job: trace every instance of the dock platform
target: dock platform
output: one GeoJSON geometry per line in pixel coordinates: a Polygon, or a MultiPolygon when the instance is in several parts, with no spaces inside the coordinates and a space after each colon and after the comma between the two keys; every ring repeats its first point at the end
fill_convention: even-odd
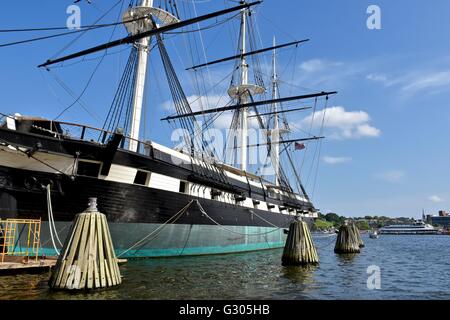
{"type": "Polygon", "coordinates": [[[56,257],[49,257],[41,258],[36,261],[35,259],[31,259],[27,260],[20,256],[9,256],[4,258],[4,262],[0,264],[0,275],[8,275],[22,273],[44,273],[50,271],[57,261],[56,257]]]}
{"type": "MultiPolygon", "coordinates": [[[[4,275],[21,274],[25,273],[30,274],[42,273],[49,272],[56,264],[57,260],[56,256],[47,257],[43,257],[35,261],[35,259],[29,259],[27,262],[24,257],[18,256],[6,256],[4,262],[0,264],[0,276],[4,275]]],[[[127,263],[127,259],[116,259],[120,265],[127,263]]]]}

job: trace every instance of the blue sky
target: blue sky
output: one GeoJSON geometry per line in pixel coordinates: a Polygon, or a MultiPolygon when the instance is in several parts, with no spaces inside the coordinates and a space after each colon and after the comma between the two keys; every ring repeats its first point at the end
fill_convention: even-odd
{"type": "MultiPolygon", "coordinates": [[[[311,179],[306,183],[308,171],[301,172],[308,191],[313,196],[314,204],[324,212],[331,211],[347,216],[382,215],[420,217],[422,208],[433,214],[439,209],[450,209],[449,165],[450,151],[450,4],[447,0],[423,1],[418,0],[376,1],[351,0],[343,1],[308,0],[294,1],[266,0],[255,10],[261,46],[269,46],[275,34],[279,43],[308,38],[312,39],[296,51],[295,63],[292,68],[293,49],[279,52],[280,77],[291,85],[281,86],[281,93],[296,94],[299,87],[317,90],[336,90],[340,93],[331,99],[326,114],[325,133],[327,138],[322,144],[318,175],[315,187],[311,179]],[[366,7],[376,3],[381,9],[382,30],[368,30],[366,7]]],[[[36,66],[54,55],[71,40],[72,36],[17,46],[0,48],[0,112],[40,115],[52,118],[73,101],[46,71],[39,71],[36,66]]],[[[127,48],[116,48],[104,59],[82,99],[92,115],[76,105],[63,115],[63,120],[101,126],[110,104],[127,56],[127,48]]],[[[196,95],[192,82],[192,73],[182,71],[193,63],[203,62],[204,54],[210,60],[234,54],[236,40],[235,27],[223,26],[201,33],[205,51],[191,57],[182,37],[173,37],[167,41],[170,54],[189,97],[196,95]]],[[[66,9],[72,2],[43,0],[20,3],[4,2],[0,11],[0,29],[30,27],[64,26],[67,18],[66,9]]],[[[171,128],[158,120],[169,113],[165,105],[170,100],[157,54],[151,58],[147,119],[142,135],[170,146],[171,128]]],[[[99,59],[51,71],[77,94],[81,92],[99,59]]],[[[80,3],[83,26],[91,23],[117,1],[92,0],[93,4],[80,3]]],[[[108,40],[112,36],[110,28],[85,35],[64,53],[70,53],[108,40]]],[[[197,1],[195,8],[201,14],[235,4],[229,1],[197,1]]],[[[209,74],[202,74],[214,83],[231,72],[232,63],[209,68],[209,74]]],[[[308,126],[308,112],[289,116],[289,122],[301,127],[308,126]]],[[[22,34],[0,34],[0,43],[32,37],[38,33],[22,34]]],[[[220,104],[218,92],[225,90],[227,81],[212,90],[210,100],[220,104]]],[[[119,11],[115,10],[101,22],[116,21],[119,11]]],[[[119,26],[113,35],[113,39],[127,35],[119,26]]],[[[264,55],[262,60],[267,66],[271,55],[264,55]]],[[[301,151],[296,157],[301,161],[301,151]]]]}

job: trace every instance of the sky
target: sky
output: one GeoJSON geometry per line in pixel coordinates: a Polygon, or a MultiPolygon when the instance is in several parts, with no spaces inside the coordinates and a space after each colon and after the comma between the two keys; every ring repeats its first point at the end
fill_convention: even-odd
{"type": "MultiPolygon", "coordinates": [[[[316,207],[324,213],[331,211],[346,216],[384,215],[421,218],[422,212],[436,214],[439,209],[450,210],[449,164],[450,152],[450,2],[446,0],[425,1],[421,0],[348,0],[342,1],[320,0],[266,0],[254,9],[258,47],[269,47],[275,35],[278,44],[307,38],[311,40],[295,50],[281,50],[278,55],[279,76],[284,81],[280,85],[280,93],[291,95],[326,90],[339,92],[329,100],[327,110],[319,109],[312,126],[318,133],[323,116],[325,139],[321,145],[316,179],[309,178],[312,170],[302,169],[302,180],[316,207]],[[371,4],[380,7],[381,29],[369,29],[366,23],[371,14],[366,11],[371,4]]],[[[89,83],[81,98],[84,108],[76,104],[61,116],[62,120],[102,127],[129,52],[127,47],[112,48],[99,65],[90,83],[89,79],[103,54],[94,54],[91,60],[47,71],[38,69],[37,65],[49,59],[125,36],[125,28],[118,26],[89,32],[65,50],[61,51],[76,35],[67,36],[20,45],[0,47],[0,113],[39,115],[52,119],[75,100],[58,83],[57,78],[66,83],[76,98],[89,83]]],[[[166,42],[175,67],[191,101],[202,92],[195,91],[195,73],[183,70],[194,64],[235,54],[237,38],[237,20],[205,31],[191,38],[168,34],[166,42]],[[197,42],[193,54],[187,41],[194,37],[197,42]]],[[[66,11],[73,1],[44,0],[1,3],[0,29],[65,26],[69,15],[66,11]]],[[[170,113],[170,99],[158,55],[150,53],[148,100],[141,135],[169,146],[172,128],[159,120],[170,113]]],[[[220,106],[229,101],[224,98],[233,64],[225,63],[208,69],[199,74],[208,88],[207,107],[220,106]]],[[[115,4],[115,0],[92,0],[90,5],[85,0],[79,3],[82,25],[90,25],[115,4]]],[[[180,10],[185,16],[198,15],[236,5],[228,0],[196,1],[189,11],[180,10]]],[[[299,133],[311,126],[311,112],[289,114],[290,126],[299,133]]],[[[0,44],[60,32],[0,33],[0,44]]],[[[116,22],[120,12],[120,3],[100,23],[116,22]]],[[[303,157],[311,159],[314,149],[312,143],[304,153],[297,151],[299,167],[303,157]]],[[[270,53],[261,56],[263,72],[270,73],[270,53]]],[[[225,117],[218,125],[222,130],[230,119],[225,117]]],[[[181,9],[186,1],[178,0],[181,9]]],[[[200,24],[206,26],[217,20],[200,24]]]]}

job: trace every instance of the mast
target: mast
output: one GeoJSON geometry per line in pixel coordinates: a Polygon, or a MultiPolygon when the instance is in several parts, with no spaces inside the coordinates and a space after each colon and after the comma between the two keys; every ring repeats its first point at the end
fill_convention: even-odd
{"type": "MultiPolygon", "coordinates": [[[[236,11],[242,11],[245,20],[246,8],[260,4],[262,1],[256,1],[249,3],[243,1],[237,6],[214,12],[182,21],[170,13],[160,8],[153,7],[153,0],[141,0],[139,5],[133,7],[129,7],[122,17],[123,23],[129,34],[126,37],[105,43],[77,52],[52,60],[48,60],[38,66],[40,68],[84,56],[114,47],[127,44],[133,44],[137,54],[133,67],[132,73],[134,73],[132,99],[130,108],[132,112],[130,121],[131,123],[131,129],[129,135],[131,139],[128,147],[130,151],[137,151],[140,125],[145,86],[147,71],[147,66],[150,40],[152,36],[158,36],[158,44],[161,43],[160,34],[220,16],[236,11]],[[158,24],[154,21],[157,20],[158,24]]],[[[241,86],[229,88],[229,96],[240,97],[241,86]],[[233,92],[235,88],[238,92],[233,92]]],[[[186,116],[190,117],[194,116],[189,106],[185,112],[178,117],[182,117],[186,116]]],[[[244,88],[243,92],[251,89],[244,88]]],[[[245,37],[244,39],[244,51],[245,49],[245,37]]]]}
{"type": "MultiPolygon", "coordinates": [[[[241,9],[241,36],[242,34],[241,52],[242,56],[241,61],[241,86],[243,87],[248,84],[248,67],[245,54],[246,52],[246,23],[247,9],[241,9]]],[[[248,121],[247,123],[248,109],[244,107],[241,111],[241,119],[240,123],[241,131],[241,171],[247,171],[247,149],[248,121]]],[[[243,104],[247,103],[247,92],[242,92],[240,98],[240,103],[243,104]]]]}
{"type": "MultiPolygon", "coordinates": [[[[238,106],[244,106],[235,109],[239,114],[239,118],[240,148],[240,153],[241,171],[247,171],[247,162],[248,144],[247,140],[248,134],[248,107],[251,106],[248,100],[250,95],[261,94],[265,92],[265,88],[257,85],[248,83],[248,66],[246,57],[247,55],[246,45],[247,39],[247,21],[249,13],[248,7],[244,7],[241,11],[241,17],[239,47],[240,47],[239,54],[240,62],[239,66],[240,70],[240,80],[238,84],[230,87],[228,91],[229,96],[238,101],[238,106]]],[[[245,1],[241,1],[241,5],[246,5],[245,1]]]]}
{"type": "MultiPolygon", "coordinates": [[[[134,94],[133,97],[130,136],[129,150],[135,152],[136,152],[138,143],[141,118],[147,69],[147,65],[149,53],[149,47],[150,37],[145,37],[135,42],[134,44],[138,52],[138,56],[134,94]]],[[[145,31],[143,28],[151,26],[151,19],[145,19],[143,20],[134,22],[131,29],[127,26],[128,32],[135,34],[145,31]]],[[[142,0],[140,7],[143,8],[152,8],[153,4],[153,0],[142,0]]],[[[135,6],[135,8],[131,8],[125,13],[124,18],[129,15],[133,16],[135,14],[132,10],[140,8],[135,6]]],[[[143,12],[147,10],[142,10],[143,12]]]]}
{"type": "MultiPolygon", "coordinates": [[[[279,181],[280,161],[280,145],[278,142],[280,137],[278,113],[278,103],[273,103],[274,121],[274,126],[272,134],[272,139],[274,139],[276,143],[271,146],[273,149],[273,163],[275,175],[275,185],[278,186],[280,185],[279,181]]],[[[278,99],[278,94],[276,66],[276,49],[274,49],[272,59],[272,99],[278,99]]],[[[273,39],[273,45],[275,48],[275,36],[273,39]]]]}

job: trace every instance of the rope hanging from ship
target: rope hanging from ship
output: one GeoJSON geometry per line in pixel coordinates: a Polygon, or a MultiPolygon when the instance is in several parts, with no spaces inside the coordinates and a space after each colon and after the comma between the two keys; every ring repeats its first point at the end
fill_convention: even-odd
{"type": "MultiPolygon", "coordinates": [[[[199,208],[202,214],[211,221],[222,229],[232,233],[237,234],[243,236],[257,236],[264,235],[275,232],[283,228],[274,225],[266,220],[263,220],[269,223],[276,228],[276,229],[265,232],[259,233],[242,233],[225,227],[219,223],[207,214],[208,213],[204,210],[199,201],[197,201],[197,205],[199,208]]],[[[254,212],[252,213],[256,215],[254,212]]]]}
{"type": "Polygon", "coordinates": [[[51,186],[49,183],[46,187],[47,208],[48,214],[48,221],[50,234],[53,247],[58,256],[59,256],[60,252],[57,247],[56,244],[55,239],[56,237],[56,240],[62,249],[63,245],[62,242],[61,242],[57,232],[54,220],[53,213],[51,198],[51,186]]]}
{"type": "Polygon", "coordinates": [[[167,224],[176,222],[188,209],[194,202],[196,200],[191,200],[188,204],[181,209],[165,222],[153,231],[135,243],[130,247],[124,251],[120,253],[117,257],[119,258],[120,257],[134,248],[138,246],[140,246],[136,251],[136,252],[140,250],[143,246],[154,240],[162,231],[163,229],[167,224]],[[150,237],[154,235],[154,236],[155,237],[151,238],[150,237]]]}

